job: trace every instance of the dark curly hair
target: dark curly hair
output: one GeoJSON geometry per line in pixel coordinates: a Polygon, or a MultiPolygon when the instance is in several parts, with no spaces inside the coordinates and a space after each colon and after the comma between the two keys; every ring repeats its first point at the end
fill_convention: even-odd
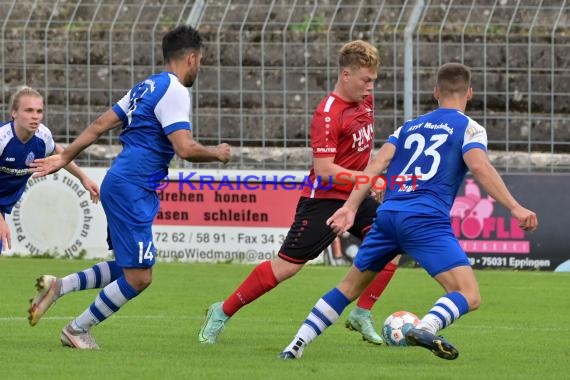
{"type": "Polygon", "coordinates": [[[187,25],[182,25],[173,29],[164,35],[162,42],[162,50],[165,63],[169,63],[171,61],[179,58],[184,55],[187,51],[192,50],[199,51],[203,46],[202,38],[197,30],[187,25]]]}

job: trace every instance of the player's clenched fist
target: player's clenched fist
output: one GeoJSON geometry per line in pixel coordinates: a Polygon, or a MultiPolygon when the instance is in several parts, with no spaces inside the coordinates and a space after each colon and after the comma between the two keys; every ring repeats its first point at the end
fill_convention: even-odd
{"type": "Polygon", "coordinates": [[[231,157],[230,146],[226,143],[222,143],[215,147],[218,153],[217,157],[219,161],[225,163],[229,162],[231,157]]]}

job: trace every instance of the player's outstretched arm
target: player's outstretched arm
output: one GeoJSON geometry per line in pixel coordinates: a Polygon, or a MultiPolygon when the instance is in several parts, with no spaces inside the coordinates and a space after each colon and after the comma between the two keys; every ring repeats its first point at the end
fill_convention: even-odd
{"type": "MultiPolygon", "coordinates": [[[[99,186],[87,176],[79,166],[72,161],[63,168],[80,180],[85,189],[90,193],[90,197],[93,203],[98,203],[100,197],[100,193],[99,186]]],[[[65,150],[58,144],[56,144],[55,149],[55,154],[60,154],[65,150]]]]}
{"type": "Polygon", "coordinates": [[[396,148],[392,143],[385,143],[364,170],[362,174],[369,178],[368,182],[364,184],[359,184],[360,186],[355,186],[349,197],[345,203],[346,206],[356,211],[371,189],[373,184],[373,179],[385,171],[395,154],[396,148]]]}
{"type": "Polygon", "coordinates": [[[192,162],[206,162],[219,161],[226,164],[231,158],[230,146],[225,143],[220,144],[216,146],[205,146],[193,139],[192,134],[189,130],[178,130],[168,135],[169,140],[170,140],[177,155],[185,160],[192,162]]]}
{"type": "Polygon", "coordinates": [[[30,165],[31,169],[34,173],[33,177],[41,177],[59,170],[67,165],[81,152],[90,145],[94,143],[100,136],[111,129],[121,126],[122,122],[113,110],[109,109],[93,122],[68,146],[63,150],[61,154],[57,154],[43,159],[35,159],[30,165]]]}
{"type": "Polygon", "coordinates": [[[483,187],[487,193],[502,205],[508,209],[511,213],[519,222],[520,227],[525,230],[534,231],[538,226],[538,220],[536,214],[532,211],[525,208],[518,203],[507,188],[504,182],[496,170],[489,161],[485,151],[478,148],[474,148],[467,151],[463,156],[464,161],[475,178],[483,187]]]}
{"type": "Polygon", "coordinates": [[[372,182],[373,178],[381,174],[387,167],[391,161],[395,153],[396,147],[391,143],[385,143],[381,148],[372,161],[368,164],[363,173],[364,176],[368,176],[369,180],[365,183],[357,183],[351,193],[344,206],[339,209],[327,220],[327,224],[332,228],[334,232],[340,235],[348,230],[353,224],[355,215],[358,208],[370,191],[373,184],[372,182]]]}

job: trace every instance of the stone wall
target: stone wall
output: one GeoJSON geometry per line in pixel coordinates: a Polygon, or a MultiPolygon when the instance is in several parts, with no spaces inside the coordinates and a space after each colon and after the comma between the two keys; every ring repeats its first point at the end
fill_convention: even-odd
{"type": "MultiPolygon", "coordinates": [[[[233,146],[231,162],[226,165],[216,164],[190,164],[176,158],[171,165],[172,168],[182,168],[191,166],[197,168],[216,168],[250,170],[260,169],[271,170],[306,170],[312,159],[310,148],[279,148],[239,147],[233,146]]],[[[489,158],[492,163],[500,172],[519,173],[566,173],[570,172],[570,154],[509,152],[489,150],[489,158]]],[[[121,150],[120,146],[99,145],[95,144],[89,147],[80,159],[85,159],[89,156],[101,162],[110,162],[121,150]]]]}
{"type": "MultiPolygon", "coordinates": [[[[377,142],[381,143],[403,120],[403,35],[405,21],[397,25],[402,1],[386,1],[381,16],[377,17],[378,2],[371,0],[348,2],[338,10],[331,1],[321,0],[310,23],[307,18],[315,2],[297,2],[298,8],[288,20],[289,1],[270,2],[280,10],[269,11],[267,1],[245,10],[247,1],[233,7],[227,15],[227,1],[210,0],[200,26],[206,45],[201,74],[193,92],[195,133],[206,145],[226,141],[236,146],[266,149],[305,147],[309,138],[309,123],[313,108],[334,83],[336,75],[335,51],[351,36],[373,41],[381,51],[383,62],[375,92],[377,112],[377,142]],[[379,22],[373,33],[369,33],[371,21],[379,22]]],[[[0,90],[5,118],[9,93],[24,82],[40,89],[46,96],[46,122],[58,140],[65,143],[74,137],[136,82],[162,67],[160,37],[188,13],[185,1],[145,2],[144,9],[136,4],[119,5],[109,0],[93,2],[93,7],[76,7],[71,3],[48,0],[39,3],[20,0],[2,30],[1,73],[4,85],[0,90]]],[[[467,112],[487,128],[491,148],[497,150],[570,153],[570,29],[568,15],[564,13],[554,34],[547,29],[553,13],[539,13],[532,32],[523,20],[533,20],[533,7],[522,7],[517,17],[520,25],[507,30],[504,23],[509,19],[507,2],[501,2],[497,13],[504,12],[504,17],[495,19],[488,29],[483,22],[468,24],[452,20],[441,24],[446,14],[445,5],[427,7],[414,36],[416,60],[414,64],[414,113],[423,113],[435,106],[431,93],[433,74],[442,59],[463,61],[473,67],[475,96],[467,112]]],[[[489,17],[490,2],[481,0],[472,19],[489,17]]],[[[453,2],[454,12],[464,12],[474,2],[459,0],[453,2]]],[[[105,135],[103,144],[117,144],[116,133],[105,135]]],[[[402,19],[406,21],[412,5],[408,4],[402,19]]],[[[100,162],[100,156],[93,156],[88,162],[100,162]]],[[[276,162],[292,162],[281,156],[276,162]]]]}

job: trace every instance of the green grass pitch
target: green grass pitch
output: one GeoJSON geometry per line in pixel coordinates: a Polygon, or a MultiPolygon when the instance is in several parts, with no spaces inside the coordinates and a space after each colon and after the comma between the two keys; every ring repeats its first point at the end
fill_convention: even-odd
{"type": "MultiPolygon", "coordinates": [[[[44,272],[60,276],[94,265],[92,261],[0,257],[0,379],[162,379],[461,379],[567,379],[570,373],[570,273],[477,271],[483,301],[481,309],[464,317],[442,334],[461,351],[456,361],[445,361],[420,348],[395,348],[371,345],[362,341],[359,335],[344,328],[345,315],[305,350],[303,359],[295,361],[280,361],[276,355],[287,345],[317,299],[336,284],[344,275],[347,268],[308,266],[295,277],[239,312],[230,322],[216,345],[206,346],[198,344],[197,336],[205,309],[210,303],[221,300],[240,283],[251,270],[252,266],[223,264],[157,264],[154,270],[154,282],[148,290],[128,304],[118,313],[92,331],[102,349],[98,351],[78,351],[62,347],[58,339],[61,328],[90,304],[96,295],[95,290],[72,293],[59,300],[35,327],[29,327],[26,316],[28,301],[34,294],[35,278],[44,272]]],[[[373,310],[378,329],[386,316],[397,310],[408,310],[422,316],[443,291],[422,269],[399,269],[389,287],[373,310]]]]}

